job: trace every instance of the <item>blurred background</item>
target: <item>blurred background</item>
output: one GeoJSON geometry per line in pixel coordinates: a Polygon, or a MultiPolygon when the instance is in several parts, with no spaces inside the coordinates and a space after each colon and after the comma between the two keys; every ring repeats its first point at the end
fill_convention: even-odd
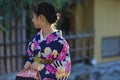
{"type": "MultiPolygon", "coordinates": [[[[72,67],[71,74],[69,78],[69,80],[120,80],[120,0],[44,0],[49,2],[54,5],[61,15],[61,18],[57,26],[58,29],[62,30],[63,35],[68,42],[70,46],[70,52],[72,63],[72,67]]],[[[26,48],[29,40],[33,34],[37,32],[38,31],[34,29],[32,21],[31,22],[32,16],[32,5],[37,2],[42,1],[42,0],[0,0],[0,80],[14,80],[16,73],[22,69],[26,59],[26,48]]]]}

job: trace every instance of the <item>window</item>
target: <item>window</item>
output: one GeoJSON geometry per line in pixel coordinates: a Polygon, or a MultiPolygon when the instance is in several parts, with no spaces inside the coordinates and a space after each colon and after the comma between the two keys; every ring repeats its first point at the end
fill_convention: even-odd
{"type": "Polygon", "coordinates": [[[102,41],[102,57],[109,57],[116,56],[120,56],[120,37],[106,37],[108,38],[103,38],[102,41]]]}

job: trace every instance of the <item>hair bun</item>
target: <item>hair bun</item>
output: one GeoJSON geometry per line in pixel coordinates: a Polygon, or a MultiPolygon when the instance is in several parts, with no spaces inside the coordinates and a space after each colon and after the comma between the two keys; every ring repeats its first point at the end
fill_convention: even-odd
{"type": "Polygon", "coordinates": [[[47,2],[40,2],[34,5],[34,12],[37,16],[41,15],[41,14],[45,16],[48,22],[51,24],[55,22],[56,22],[57,18],[57,14],[56,16],[57,13],[55,7],[47,2]]]}

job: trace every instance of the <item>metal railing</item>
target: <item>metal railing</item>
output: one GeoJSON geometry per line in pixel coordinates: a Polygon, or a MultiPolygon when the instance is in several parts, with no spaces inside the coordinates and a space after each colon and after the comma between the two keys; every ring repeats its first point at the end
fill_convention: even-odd
{"type": "Polygon", "coordinates": [[[65,36],[64,37],[68,42],[70,47],[70,51],[71,59],[73,63],[82,60],[80,61],[84,61],[86,59],[91,60],[89,59],[93,58],[93,54],[94,44],[94,34],[92,33],[87,34],[89,33],[80,33],[82,34],[78,34],[65,36]]]}

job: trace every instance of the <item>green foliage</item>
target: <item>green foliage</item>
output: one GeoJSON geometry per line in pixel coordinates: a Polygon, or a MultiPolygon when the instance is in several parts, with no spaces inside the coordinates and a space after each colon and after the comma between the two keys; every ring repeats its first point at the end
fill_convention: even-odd
{"type": "Polygon", "coordinates": [[[7,32],[6,28],[4,28],[0,23],[0,29],[1,29],[6,32],[7,32]]]}
{"type": "MultiPolygon", "coordinates": [[[[10,29],[12,21],[12,18],[16,18],[14,19],[17,20],[18,24],[20,22],[22,22],[22,15],[24,10],[26,12],[26,16],[30,17],[28,18],[31,19],[31,13],[32,9],[31,11],[33,3],[35,3],[40,1],[42,0],[0,0],[0,8],[1,12],[0,10],[0,16],[3,16],[3,18],[5,21],[4,27],[3,28],[1,24],[0,29],[4,30],[5,31],[10,29]]],[[[57,9],[61,9],[66,3],[70,3],[72,0],[45,0],[43,1],[47,1],[54,5],[57,9]]],[[[32,23],[33,22],[29,23],[32,24],[32,23]]],[[[34,29],[32,28],[31,28],[32,30],[34,29]]]]}
{"type": "Polygon", "coordinates": [[[57,9],[61,9],[66,3],[69,3],[73,0],[45,0],[47,1],[54,5],[57,9]]]}

